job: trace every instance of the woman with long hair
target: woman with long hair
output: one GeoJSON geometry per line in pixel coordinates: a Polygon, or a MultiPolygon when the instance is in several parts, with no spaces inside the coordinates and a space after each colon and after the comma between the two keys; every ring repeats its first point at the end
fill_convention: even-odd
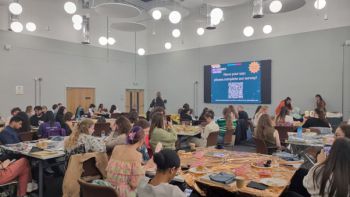
{"type": "Polygon", "coordinates": [[[102,114],[104,109],[104,105],[102,103],[100,104],[99,105],[97,111],[97,113],[102,114]]]}
{"type": "Polygon", "coordinates": [[[67,136],[71,134],[73,126],[73,114],[72,112],[68,112],[64,114],[64,119],[63,117],[64,124],[62,128],[64,128],[66,132],[66,134],[67,136]]]}
{"type": "Polygon", "coordinates": [[[350,195],[350,139],[346,138],[342,138],[336,140],[332,146],[330,152],[328,156],[325,160],[311,168],[309,172],[303,181],[303,184],[312,197],[321,197],[325,196],[336,197],[349,197],[350,195]]]}
{"type": "Polygon", "coordinates": [[[307,119],[305,123],[304,123],[302,127],[304,128],[317,127],[321,127],[330,128],[331,126],[326,118],[326,114],[324,110],[316,108],[315,111],[315,117],[311,117],[307,119]]]}
{"type": "Polygon", "coordinates": [[[61,127],[64,125],[64,115],[66,112],[66,108],[63,106],[61,106],[61,108],[60,106],[56,115],[55,120],[60,123],[61,127]]]}
{"type": "Polygon", "coordinates": [[[275,121],[276,126],[292,126],[294,121],[293,122],[293,117],[289,115],[289,109],[288,111],[287,107],[282,107],[282,108],[279,114],[276,116],[275,121]]]}
{"type": "Polygon", "coordinates": [[[111,105],[111,107],[109,113],[112,114],[117,113],[117,109],[116,105],[111,105]]]}
{"type": "Polygon", "coordinates": [[[142,155],[138,150],[144,143],[144,130],[140,127],[136,126],[131,129],[127,136],[127,144],[123,145],[119,145],[115,147],[108,163],[107,169],[107,181],[113,185],[119,197],[136,197],[136,189],[141,179],[145,174],[144,170],[141,165],[142,161],[142,155]]]}
{"type": "Polygon", "coordinates": [[[291,111],[293,109],[292,106],[291,102],[292,102],[291,98],[289,97],[286,98],[280,102],[280,103],[276,109],[275,112],[276,116],[277,115],[279,114],[282,108],[283,107],[287,107],[287,109],[291,111]]]}
{"type": "Polygon", "coordinates": [[[254,137],[258,139],[262,140],[269,145],[273,145],[277,146],[277,148],[281,149],[281,145],[278,131],[274,128],[273,122],[271,118],[268,114],[263,114],[259,119],[257,126],[254,132],[254,137]]]}
{"type": "Polygon", "coordinates": [[[27,105],[25,112],[28,116],[30,118],[33,114],[33,108],[30,104],[28,107],[27,105]]]}
{"type": "Polygon", "coordinates": [[[268,112],[268,106],[258,106],[257,112],[255,114],[253,120],[253,125],[256,126],[257,126],[259,119],[261,116],[261,115],[269,113],[268,112]]]}
{"type": "Polygon", "coordinates": [[[342,123],[344,124],[342,124],[336,129],[335,136],[337,138],[343,138],[345,137],[350,139],[350,125],[346,124],[342,123]]]}
{"type": "Polygon", "coordinates": [[[157,170],[155,175],[152,179],[146,178],[140,182],[137,191],[137,195],[140,197],[152,197],[156,196],[157,197],[186,197],[186,194],[180,190],[178,186],[172,185],[168,183],[176,176],[176,174],[180,167],[180,159],[176,152],[168,149],[165,149],[155,154],[153,159],[157,167],[157,170]]]}
{"type": "Polygon", "coordinates": [[[223,109],[223,117],[217,120],[216,122],[219,127],[219,134],[217,140],[218,149],[219,148],[223,148],[224,142],[224,137],[226,132],[234,129],[236,125],[233,112],[231,111],[233,110],[228,107],[227,107],[223,109]]]}
{"type": "Polygon", "coordinates": [[[41,138],[45,138],[49,137],[49,135],[50,131],[57,130],[61,130],[61,126],[59,122],[55,121],[54,115],[52,111],[47,111],[44,115],[44,123],[43,123],[39,126],[38,133],[41,137],[41,138]]]}
{"type": "Polygon", "coordinates": [[[175,150],[175,143],[177,140],[177,135],[176,131],[172,128],[172,125],[170,121],[167,125],[165,122],[165,119],[163,114],[159,113],[155,113],[152,117],[152,118],[149,136],[150,134],[150,143],[153,151],[159,142],[162,143],[163,147],[166,148],[170,149],[175,150]]]}
{"type": "Polygon", "coordinates": [[[77,153],[94,152],[106,152],[106,148],[104,142],[100,138],[92,136],[92,134],[94,131],[94,122],[90,119],[85,119],[80,122],[74,127],[72,132],[68,138],[66,139],[64,144],[65,150],[68,154],[74,152],[73,154],[77,153]]]}
{"type": "Polygon", "coordinates": [[[316,104],[316,108],[318,109],[322,109],[322,110],[326,111],[326,102],[325,102],[320,94],[316,94],[318,95],[315,95],[316,104]]]}
{"type": "Polygon", "coordinates": [[[113,148],[117,145],[121,145],[126,144],[127,135],[132,127],[130,122],[129,119],[123,116],[121,116],[111,125],[112,133],[107,137],[106,142],[106,146],[108,151],[113,150],[113,148]]]}
{"type": "Polygon", "coordinates": [[[22,121],[22,125],[20,129],[17,130],[20,132],[27,132],[31,131],[31,128],[30,119],[27,114],[26,112],[18,112],[16,116],[20,117],[20,118],[22,121]]]}

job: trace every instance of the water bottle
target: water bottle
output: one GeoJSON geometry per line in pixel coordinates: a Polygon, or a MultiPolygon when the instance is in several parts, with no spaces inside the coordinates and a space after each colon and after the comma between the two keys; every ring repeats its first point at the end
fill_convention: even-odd
{"type": "Polygon", "coordinates": [[[105,138],[105,133],[104,129],[101,133],[101,137],[104,138],[105,138]]]}
{"type": "Polygon", "coordinates": [[[298,127],[297,132],[297,138],[302,138],[302,127],[298,127]]]}

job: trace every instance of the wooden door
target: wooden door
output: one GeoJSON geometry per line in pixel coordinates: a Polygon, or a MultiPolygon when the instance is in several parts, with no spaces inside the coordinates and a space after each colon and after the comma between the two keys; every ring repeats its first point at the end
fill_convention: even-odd
{"type": "Polygon", "coordinates": [[[76,110],[76,109],[79,105],[83,107],[85,112],[88,110],[90,104],[95,103],[95,88],[77,88],[67,87],[66,92],[66,98],[67,106],[67,110],[73,113],[74,114],[76,110]]]}
{"type": "Polygon", "coordinates": [[[144,113],[144,90],[136,89],[128,89],[126,90],[125,99],[125,112],[130,112],[131,109],[136,109],[139,113],[141,115],[145,114],[144,113]]]}

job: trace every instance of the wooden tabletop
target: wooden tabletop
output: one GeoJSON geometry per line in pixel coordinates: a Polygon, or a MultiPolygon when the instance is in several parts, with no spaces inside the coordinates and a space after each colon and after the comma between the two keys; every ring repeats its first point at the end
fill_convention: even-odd
{"type": "Polygon", "coordinates": [[[265,190],[259,190],[247,187],[245,186],[251,181],[259,182],[263,178],[277,178],[285,180],[289,183],[297,168],[284,165],[289,163],[271,155],[265,155],[253,153],[239,152],[219,150],[212,148],[199,149],[195,152],[183,153],[179,153],[181,160],[181,166],[205,166],[208,170],[208,174],[197,174],[189,172],[183,175],[187,184],[198,191],[198,192],[203,194],[203,191],[198,187],[197,182],[209,186],[218,187],[233,193],[237,192],[255,196],[280,196],[286,187],[269,187],[265,190]],[[224,172],[245,178],[245,185],[241,188],[237,188],[236,182],[226,185],[212,181],[206,177],[210,174],[220,172],[224,172]],[[252,164],[258,161],[266,161],[271,159],[273,162],[273,167],[266,169],[253,167],[252,164]],[[270,171],[270,176],[263,177],[258,174],[262,172],[270,171]]]}

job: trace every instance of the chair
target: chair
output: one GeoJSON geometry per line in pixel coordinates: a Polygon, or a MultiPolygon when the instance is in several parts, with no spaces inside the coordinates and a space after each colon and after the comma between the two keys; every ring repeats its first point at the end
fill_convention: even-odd
{"type": "Polygon", "coordinates": [[[101,186],[89,183],[86,182],[80,179],[78,181],[80,185],[81,189],[81,193],[82,197],[94,197],[98,196],[109,197],[116,197],[118,196],[116,192],[113,188],[105,186],[101,186]]]}
{"type": "Polygon", "coordinates": [[[268,147],[263,140],[259,139],[254,137],[254,141],[256,145],[256,153],[263,154],[271,154],[277,150],[277,147],[268,147]]]}
{"type": "Polygon", "coordinates": [[[19,132],[18,134],[21,141],[32,141],[34,137],[35,134],[36,136],[36,132],[19,132]]]}
{"type": "Polygon", "coordinates": [[[18,182],[16,181],[12,181],[4,184],[0,184],[0,196],[4,196],[15,197],[16,195],[16,191],[18,187],[18,182]]]}
{"type": "Polygon", "coordinates": [[[94,131],[95,130],[93,134],[93,136],[96,136],[101,137],[101,134],[103,130],[105,133],[105,135],[109,135],[110,131],[110,123],[106,122],[107,123],[96,123],[94,127],[94,131]]]}
{"type": "Polygon", "coordinates": [[[83,174],[81,176],[82,179],[86,181],[91,181],[96,179],[100,179],[104,177],[103,176],[99,170],[97,169],[96,165],[96,161],[95,157],[93,157],[83,162],[83,174]]]}
{"type": "Polygon", "coordinates": [[[217,139],[219,132],[220,131],[215,131],[217,132],[213,132],[208,135],[206,147],[215,146],[217,143],[217,139]]]}

